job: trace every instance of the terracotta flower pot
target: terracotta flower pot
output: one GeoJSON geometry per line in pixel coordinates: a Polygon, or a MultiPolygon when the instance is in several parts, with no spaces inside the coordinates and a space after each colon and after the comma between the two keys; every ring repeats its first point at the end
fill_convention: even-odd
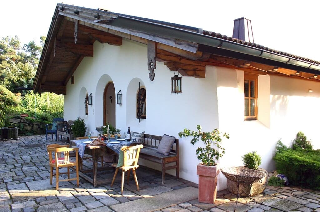
{"type": "Polygon", "coordinates": [[[216,199],[217,189],[217,178],[220,171],[218,165],[214,166],[207,166],[200,164],[198,164],[197,169],[197,173],[199,176],[199,193],[198,198],[199,202],[205,203],[209,203],[213,204],[214,203],[216,199]]]}

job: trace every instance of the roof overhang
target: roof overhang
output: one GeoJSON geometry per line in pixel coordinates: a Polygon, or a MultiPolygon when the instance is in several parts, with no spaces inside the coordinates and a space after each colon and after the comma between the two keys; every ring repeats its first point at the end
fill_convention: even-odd
{"type": "Polygon", "coordinates": [[[170,70],[177,71],[186,76],[205,77],[205,66],[210,65],[238,69],[248,72],[286,76],[315,81],[319,81],[317,76],[320,75],[320,62],[273,50],[253,43],[249,43],[196,28],[114,13],[103,10],[96,10],[63,4],[57,4],[48,33],[34,81],[34,91],[39,92],[48,91],[66,95],[66,85],[84,57],[93,57],[93,43],[97,41],[114,45],[122,45],[122,38],[146,44],[151,41],[156,43],[156,60],[165,62],[170,70]]]}

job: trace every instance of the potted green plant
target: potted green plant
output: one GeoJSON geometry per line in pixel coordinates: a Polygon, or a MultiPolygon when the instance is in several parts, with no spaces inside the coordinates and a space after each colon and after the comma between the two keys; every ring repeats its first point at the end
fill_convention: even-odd
{"type": "Polygon", "coordinates": [[[187,137],[192,136],[191,144],[195,145],[197,142],[202,141],[206,147],[197,147],[196,152],[197,157],[201,162],[197,167],[197,173],[199,176],[199,202],[210,203],[214,203],[216,198],[217,188],[217,177],[220,171],[217,162],[225,153],[225,149],[220,145],[224,136],[227,140],[230,136],[226,133],[221,133],[217,128],[210,132],[202,132],[202,129],[200,125],[197,125],[197,131],[192,131],[188,129],[184,129],[182,132],[178,132],[180,137],[187,137]]]}

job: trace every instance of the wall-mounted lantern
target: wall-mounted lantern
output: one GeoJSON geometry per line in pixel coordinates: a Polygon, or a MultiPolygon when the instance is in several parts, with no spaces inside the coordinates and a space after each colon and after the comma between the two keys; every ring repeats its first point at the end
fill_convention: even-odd
{"type": "Polygon", "coordinates": [[[175,93],[182,93],[182,77],[177,76],[179,75],[174,75],[171,79],[172,91],[170,92],[175,93]]]}
{"type": "Polygon", "coordinates": [[[119,92],[117,94],[117,104],[122,105],[122,93],[120,89],[119,92]]]}
{"type": "Polygon", "coordinates": [[[92,93],[90,93],[90,95],[88,97],[88,105],[92,105],[92,93]]]}

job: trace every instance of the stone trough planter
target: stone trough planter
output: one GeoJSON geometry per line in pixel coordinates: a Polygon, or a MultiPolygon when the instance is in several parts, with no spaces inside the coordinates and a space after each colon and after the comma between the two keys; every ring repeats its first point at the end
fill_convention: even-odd
{"type": "Polygon", "coordinates": [[[266,186],[267,179],[268,173],[266,170],[259,168],[256,170],[250,169],[246,167],[242,166],[238,166],[240,167],[235,167],[225,168],[221,169],[221,172],[226,176],[227,180],[227,187],[230,192],[239,196],[242,197],[254,196],[259,194],[263,192],[266,186]]]}

